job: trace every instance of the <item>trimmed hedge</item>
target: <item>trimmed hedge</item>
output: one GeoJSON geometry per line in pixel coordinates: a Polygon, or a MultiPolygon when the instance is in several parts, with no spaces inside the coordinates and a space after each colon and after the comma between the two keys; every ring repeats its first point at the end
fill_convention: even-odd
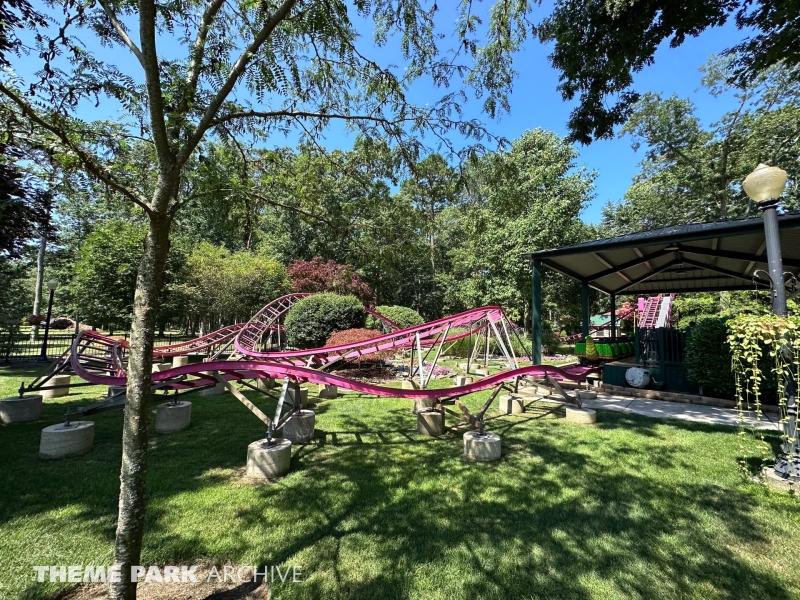
{"type": "Polygon", "coordinates": [[[366,315],[360,300],[353,296],[342,296],[335,294],[328,293],[313,295],[298,302],[288,311],[284,325],[290,344],[301,349],[322,347],[333,333],[349,329],[360,328],[364,326],[366,315]]]}
{"type": "MultiPolygon", "coordinates": [[[[424,320],[418,312],[410,308],[399,306],[378,306],[374,309],[379,313],[395,323],[402,329],[408,328],[417,325],[423,324],[424,320]]],[[[382,322],[371,315],[367,315],[366,328],[382,331],[382,322]]]]}

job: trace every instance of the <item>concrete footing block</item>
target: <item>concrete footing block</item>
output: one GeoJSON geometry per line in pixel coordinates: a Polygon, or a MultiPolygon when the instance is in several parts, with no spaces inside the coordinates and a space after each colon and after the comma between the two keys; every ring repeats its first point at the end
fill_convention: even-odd
{"type": "Polygon", "coordinates": [[[524,413],[524,404],[522,399],[516,396],[506,394],[499,397],[499,407],[500,411],[509,414],[519,414],[524,413]]]}
{"type": "Polygon", "coordinates": [[[29,395],[21,397],[11,397],[3,399],[0,403],[0,422],[6,424],[36,420],[40,417],[43,399],[43,395],[29,395]]]}
{"type": "Polygon", "coordinates": [[[39,452],[39,457],[45,459],[57,459],[82,455],[90,451],[93,443],[94,431],[94,422],[88,421],[73,421],[68,424],[62,423],[46,427],[41,432],[39,452]]]}
{"type": "Polygon", "coordinates": [[[165,371],[172,368],[173,365],[170,363],[154,363],[152,366],[152,373],[157,373],[165,371]]]}
{"type": "Polygon", "coordinates": [[[172,359],[172,368],[185,366],[189,364],[189,356],[183,355],[185,356],[174,356],[172,359]]]}
{"type": "Polygon", "coordinates": [[[72,378],[68,375],[55,375],[43,385],[46,387],[51,386],[68,386],[66,387],[59,387],[56,389],[44,389],[40,390],[40,393],[44,399],[56,398],[66,396],[69,394],[69,386],[72,378]]]}
{"type": "Polygon", "coordinates": [[[420,434],[431,436],[441,436],[444,432],[444,416],[440,411],[434,410],[425,410],[417,413],[417,429],[420,434]]]}
{"type": "Polygon", "coordinates": [[[318,392],[317,397],[321,399],[334,399],[338,397],[338,388],[336,385],[328,384],[320,384],[318,387],[318,392]]]}
{"type": "MultiPolygon", "coordinates": [[[[301,409],[306,407],[309,401],[308,388],[300,388],[299,405],[301,409]]],[[[295,389],[290,385],[287,389],[287,398],[291,401],[293,405],[296,405],[295,393],[295,389]]]]}
{"type": "Polygon", "coordinates": [[[126,386],[108,386],[107,391],[107,397],[112,397],[120,393],[126,394],[126,386]]]}
{"type": "Polygon", "coordinates": [[[477,368],[472,371],[477,375],[480,376],[487,376],[491,373],[490,372],[488,368],[477,368]]]}
{"type": "Polygon", "coordinates": [[[261,391],[267,391],[274,388],[276,385],[275,379],[268,377],[264,378],[260,378],[256,380],[256,388],[261,391]]]}
{"type": "Polygon", "coordinates": [[[248,447],[246,473],[248,477],[268,479],[274,479],[286,475],[290,469],[292,441],[284,438],[273,439],[273,444],[269,444],[265,438],[252,443],[248,447]]]}
{"type": "Polygon", "coordinates": [[[401,384],[401,389],[411,390],[415,390],[420,389],[418,384],[414,380],[410,379],[404,379],[401,384]]]}
{"type": "Polygon", "coordinates": [[[575,391],[576,397],[579,401],[589,400],[593,400],[597,399],[597,392],[588,390],[579,390],[575,391]]]}
{"type": "Polygon", "coordinates": [[[200,395],[205,397],[214,396],[219,396],[224,395],[227,391],[226,385],[218,383],[212,387],[206,388],[201,391],[200,395]]]}
{"type": "Polygon", "coordinates": [[[412,410],[412,414],[417,414],[426,410],[433,407],[434,402],[432,398],[414,398],[414,406],[412,410]]]}
{"type": "Polygon", "coordinates": [[[464,386],[473,382],[474,381],[473,377],[469,376],[456,376],[453,380],[456,387],[464,386]]]}
{"type": "Polygon", "coordinates": [[[566,421],[577,424],[594,424],[597,420],[595,411],[590,409],[585,409],[567,406],[566,409],[566,421]]]}
{"type": "Polygon", "coordinates": [[[779,491],[800,493],[800,481],[794,482],[789,479],[785,479],[774,472],[774,465],[770,465],[762,469],[762,481],[768,486],[779,491]]]}
{"type": "Polygon", "coordinates": [[[482,462],[489,462],[497,460],[501,458],[501,437],[495,433],[487,432],[482,435],[476,431],[468,431],[463,435],[464,445],[464,454],[467,459],[482,462]]]}
{"type": "Polygon", "coordinates": [[[315,413],[310,410],[302,410],[295,413],[283,426],[283,438],[287,439],[293,444],[304,444],[309,442],[314,438],[315,422],[315,413]]]}
{"type": "Polygon", "coordinates": [[[166,434],[178,432],[188,427],[191,421],[191,415],[192,403],[187,401],[179,401],[177,402],[166,402],[157,406],[156,411],[155,428],[158,433],[166,434]]]}

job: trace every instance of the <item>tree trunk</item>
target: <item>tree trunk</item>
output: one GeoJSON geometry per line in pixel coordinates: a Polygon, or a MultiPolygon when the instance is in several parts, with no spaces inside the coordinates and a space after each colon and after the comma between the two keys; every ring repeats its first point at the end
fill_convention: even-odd
{"type": "Polygon", "coordinates": [[[122,581],[110,584],[110,598],[117,600],[134,600],[136,596],[136,583],[130,581],[131,566],[140,564],[146,509],[146,485],[148,434],[148,425],[151,402],[151,379],[155,321],[158,299],[162,288],[169,243],[170,220],[157,213],[151,216],[138,273],[134,301],[134,316],[132,325],[127,383],[127,399],[124,414],[119,506],[114,555],[114,563],[121,566],[122,581]]]}
{"type": "MultiPolygon", "coordinates": [[[[33,315],[38,316],[41,309],[41,302],[43,283],[44,267],[44,263],[47,240],[47,236],[46,231],[42,233],[37,259],[37,271],[35,289],[35,295],[33,307],[33,315]]],[[[38,333],[38,324],[34,324],[30,333],[30,341],[35,341],[38,333]]]]}

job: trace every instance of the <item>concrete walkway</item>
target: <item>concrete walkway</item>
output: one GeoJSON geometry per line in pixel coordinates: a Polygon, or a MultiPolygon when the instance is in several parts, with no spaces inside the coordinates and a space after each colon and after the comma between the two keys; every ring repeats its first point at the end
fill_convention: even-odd
{"type": "MultiPolygon", "coordinates": [[[[596,400],[585,400],[582,404],[586,408],[611,410],[636,414],[654,418],[683,420],[701,423],[734,426],[738,425],[739,414],[737,410],[733,409],[638,398],[600,393],[596,400]]],[[[754,425],[758,428],[780,430],[779,416],[774,413],[763,413],[760,421],[756,420],[754,412],[746,411],[745,416],[747,425],[754,425]]]]}

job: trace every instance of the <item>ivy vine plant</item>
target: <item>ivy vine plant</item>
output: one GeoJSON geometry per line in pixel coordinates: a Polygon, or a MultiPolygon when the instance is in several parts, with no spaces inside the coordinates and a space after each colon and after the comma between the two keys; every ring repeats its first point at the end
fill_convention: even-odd
{"type": "MultiPolygon", "coordinates": [[[[787,421],[787,402],[785,382],[793,370],[796,381],[800,381],[800,362],[794,359],[800,346],[800,317],[792,316],[742,314],[726,322],[729,330],[728,340],[731,350],[733,371],[735,378],[735,390],[739,414],[740,434],[744,434],[745,410],[754,411],[757,421],[762,418],[762,397],[766,394],[776,394],[782,425],[787,421]]],[[[763,435],[759,435],[762,462],[771,456],[770,448],[764,440],[763,435]]],[[[782,427],[784,443],[793,443],[794,439],[788,439],[786,427],[782,427]]]]}

